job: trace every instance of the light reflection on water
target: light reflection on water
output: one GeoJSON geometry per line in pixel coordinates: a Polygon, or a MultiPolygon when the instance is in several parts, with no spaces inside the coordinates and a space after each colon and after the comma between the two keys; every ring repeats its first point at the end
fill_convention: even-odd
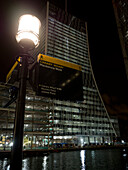
{"type": "Polygon", "coordinates": [[[81,170],[85,170],[85,165],[86,167],[85,162],[85,158],[86,152],[85,154],[86,151],[85,150],[81,150],[80,152],[81,164],[81,170]]]}
{"type": "Polygon", "coordinates": [[[0,170],[9,170],[9,166],[6,166],[9,164],[9,160],[6,158],[2,158],[4,159],[0,159],[0,170]]]}
{"type": "Polygon", "coordinates": [[[44,156],[42,166],[43,164],[43,169],[46,170],[47,170],[47,162],[48,156],[44,156]]]}
{"type": "MultiPolygon", "coordinates": [[[[51,153],[47,156],[37,157],[32,157],[23,159],[23,166],[22,170],[37,170],[35,169],[42,170],[127,170],[128,168],[128,157],[127,153],[128,153],[126,150],[118,149],[113,149],[109,150],[87,150],[75,151],[63,152],[55,153],[51,153]],[[124,155],[125,153],[125,157],[124,155]]],[[[0,170],[9,170],[9,168],[10,167],[6,166],[9,162],[10,161],[6,158],[2,159],[0,159],[0,170]]]]}

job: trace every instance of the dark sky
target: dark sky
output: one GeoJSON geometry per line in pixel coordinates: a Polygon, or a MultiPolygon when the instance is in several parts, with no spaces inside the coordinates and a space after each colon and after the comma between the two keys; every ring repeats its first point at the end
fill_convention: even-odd
{"type": "MultiPolygon", "coordinates": [[[[128,106],[128,84],[126,80],[125,70],[123,60],[123,58],[120,46],[114,14],[111,0],[105,0],[107,1],[99,0],[98,1],[92,0],[67,0],[68,12],[72,14],[81,19],[84,19],[88,24],[88,33],[90,53],[91,60],[96,81],[104,101],[106,106],[109,113],[118,115],[120,123],[121,131],[123,137],[128,137],[128,125],[128,112],[127,114],[128,106]]],[[[5,81],[5,77],[15,61],[15,57],[19,54],[19,47],[16,42],[15,36],[17,29],[18,19],[22,14],[27,13],[31,13],[40,16],[42,12],[43,0],[8,0],[0,2],[0,81],[5,81]]],[[[56,2],[62,8],[64,8],[65,0],[50,0],[56,2]]]]}
{"type": "MultiPolygon", "coordinates": [[[[127,103],[127,94],[128,94],[126,77],[124,67],[122,54],[121,52],[119,40],[117,32],[116,24],[114,16],[112,4],[111,0],[108,0],[104,2],[101,0],[97,1],[87,0],[81,0],[77,1],[71,0],[67,0],[68,12],[78,17],[87,21],[88,25],[88,32],[90,52],[94,74],[101,94],[106,93],[112,95],[117,96],[122,102],[127,103]]],[[[25,12],[32,12],[40,15],[42,8],[43,4],[43,0],[12,0],[1,3],[0,26],[0,53],[1,51],[0,58],[0,81],[4,81],[6,75],[10,69],[14,62],[15,57],[18,53],[18,46],[15,39],[15,35],[17,28],[17,20],[20,15],[25,12]]],[[[60,7],[64,8],[64,0],[53,0],[58,3],[60,7]]]]}

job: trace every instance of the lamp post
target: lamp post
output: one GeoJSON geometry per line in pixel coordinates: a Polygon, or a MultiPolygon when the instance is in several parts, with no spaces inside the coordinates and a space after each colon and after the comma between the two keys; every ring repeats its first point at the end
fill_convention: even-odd
{"type": "Polygon", "coordinates": [[[26,85],[28,70],[28,58],[27,51],[31,50],[35,48],[39,45],[39,29],[41,25],[41,24],[38,18],[29,14],[27,14],[20,17],[19,22],[18,32],[16,36],[16,39],[19,44],[23,50],[24,53],[20,56],[21,58],[20,66],[19,85],[18,97],[17,100],[16,107],[15,122],[14,129],[13,146],[11,156],[11,160],[10,169],[12,170],[16,169],[17,170],[21,170],[22,168],[22,157],[23,139],[23,135],[24,121],[25,103],[26,89],[26,85]]]}

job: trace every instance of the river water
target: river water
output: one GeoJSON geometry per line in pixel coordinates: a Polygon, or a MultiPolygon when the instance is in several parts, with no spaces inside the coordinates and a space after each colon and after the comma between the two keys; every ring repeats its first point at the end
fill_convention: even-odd
{"type": "MultiPolygon", "coordinates": [[[[128,170],[128,153],[126,149],[110,149],[106,150],[90,150],[72,151],[55,153],[51,153],[47,156],[37,157],[32,157],[23,159],[23,166],[22,170],[128,170]]],[[[0,170],[9,170],[9,166],[6,165],[9,163],[9,160],[6,158],[2,159],[0,159],[0,170]]]]}

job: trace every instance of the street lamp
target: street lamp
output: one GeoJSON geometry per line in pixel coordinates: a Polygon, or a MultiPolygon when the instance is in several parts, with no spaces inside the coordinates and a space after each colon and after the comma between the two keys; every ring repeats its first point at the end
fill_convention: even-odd
{"type": "Polygon", "coordinates": [[[15,122],[14,129],[13,146],[11,156],[11,160],[10,169],[13,170],[15,169],[20,170],[22,169],[22,157],[23,139],[23,135],[24,121],[25,103],[26,89],[26,85],[28,70],[28,60],[29,54],[28,56],[27,51],[31,50],[35,48],[39,45],[39,31],[41,24],[39,20],[39,19],[32,15],[28,14],[27,14],[20,17],[19,22],[18,32],[16,36],[16,39],[19,44],[22,48],[24,53],[20,55],[21,58],[20,63],[19,87],[17,100],[16,107],[15,122]]]}
{"type": "Polygon", "coordinates": [[[19,19],[19,24],[18,31],[16,37],[16,39],[19,44],[22,48],[28,48],[26,49],[30,50],[38,46],[39,44],[39,30],[41,25],[40,20],[36,17],[32,15],[28,14],[26,14],[22,16],[19,19]]]}

